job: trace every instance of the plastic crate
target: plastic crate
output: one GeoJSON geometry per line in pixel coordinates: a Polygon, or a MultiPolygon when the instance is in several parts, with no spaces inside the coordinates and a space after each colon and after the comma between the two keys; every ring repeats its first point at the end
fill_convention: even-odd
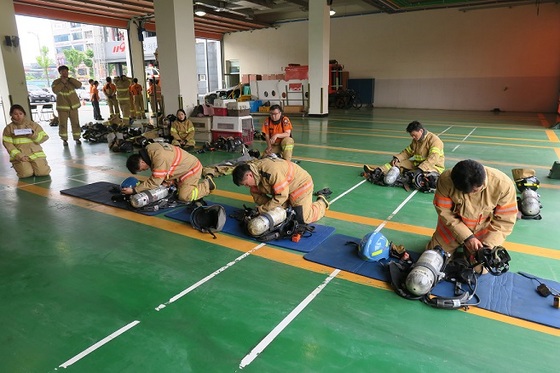
{"type": "Polygon", "coordinates": [[[247,116],[250,114],[250,110],[248,109],[236,110],[232,109],[228,109],[227,112],[228,116],[237,117],[242,117],[247,116]]]}
{"type": "Polygon", "coordinates": [[[195,131],[195,137],[194,135],[195,142],[204,143],[213,141],[212,140],[212,133],[209,129],[209,131],[197,131],[199,130],[195,131]]]}
{"type": "MultiPolygon", "coordinates": [[[[253,119],[250,115],[245,117],[225,117],[225,118],[238,120],[234,123],[239,123],[240,127],[236,127],[232,130],[224,129],[219,129],[213,128],[211,132],[212,132],[212,141],[216,141],[220,137],[241,137],[244,144],[251,145],[253,141],[254,137],[254,132],[253,119]]],[[[222,122],[223,125],[226,122],[222,122]]]]}
{"type": "Polygon", "coordinates": [[[212,127],[212,117],[190,117],[189,119],[193,124],[195,128],[195,133],[200,132],[198,131],[210,132],[212,127]]]}
{"type": "Polygon", "coordinates": [[[214,116],[227,116],[227,108],[223,107],[225,108],[218,107],[214,107],[214,116]]]}
{"type": "Polygon", "coordinates": [[[250,112],[258,112],[260,107],[262,106],[262,100],[254,100],[256,101],[251,101],[249,102],[250,106],[250,112]]]}

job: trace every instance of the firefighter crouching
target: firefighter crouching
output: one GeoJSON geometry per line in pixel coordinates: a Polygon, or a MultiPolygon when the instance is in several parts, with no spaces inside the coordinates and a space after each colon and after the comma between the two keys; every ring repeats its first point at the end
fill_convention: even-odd
{"type": "Polygon", "coordinates": [[[268,212],[279,206],[285,208],[290,206],[295,210],[297,222],[308,224],[315,222],[324,216],[330,204],[322,194],[313,203],[313,181],[308,172],[296,164],[279,158],[274,159],[265,158],[251,162],[239,165],[232,171],[233,181],[238,187],[242,185],[248,187],[256,205],[259,213],[268,212]]]}
{"type": "Polygon", "coordinates": [[[165,143],[153,143],[140,150],[139,153],[131,155],[128,159],[126,164],[129,171],[134,174],[146,170],[151,169],[152,173],[149,178],[133,188],[123,188],[121,193],[129,195],[156,188],[162,185],[176,184],[178,191],[178,199],[187,202],[198,201],[212,192],[217,187],[211,177],[207,176],[204,180],[200,181],[202,170],[202,166],[199,160],[193,155],[178,147],[165,143]]]}

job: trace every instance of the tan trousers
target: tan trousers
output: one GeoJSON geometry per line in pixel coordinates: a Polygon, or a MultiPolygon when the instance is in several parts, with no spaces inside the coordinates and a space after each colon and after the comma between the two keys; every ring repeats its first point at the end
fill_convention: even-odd
{"type": "Polygon", "coordinates": [[[81,130],[80,126],[79,121],[78,109],[72,109],[74,110],[66,111],[58,110],[59,126],[59,135],[62,140],[67,141],[68,139],[68,119],[70,119],[71,126],[72,130],[72,135],[74,140],[79,140],[81,135],[81,130]]]}
{"type": "Polygon", "coordinates": [[[191,176],[187,178],[180,183],[178,187],[178,196],[180,201],[190,202],[195,201],[204,197],[211,193],[209,186],[209,180],[204,180],[199,182],[202,172],[202,167],[200,170],[191,176]]]}
{"type": "Polygon", "coordinates": [[[137,119],[146,119],[144,107],[143,95],[141,94],[139,95],[135,95],[133,96],[134,110],[134,117],[137,119]]]}
{"type": "Polygon", "coordinates": [[[272,152],[278,154],[284,159],[291,162],[293,151],[295,141],[291,137],[287,137],[283,139],[282,139],[281,143],[272,145],[272,152]]]}
{"type": "Polygon", "coordinates": [[[46,176],[50,174],[51,170],[47,162],[46,158],[38,158],[34,160],[27,162],[17,161],[13,161],[12,164],[19,178],[25,178],[33,176],[46,176]]]}
{"type": "Polygon", "coordinates": [[[107,98],[107,101],[109,106],[110,114],[113,115],[120,115],[120,113],[117,98],[115,97],[111,97],[113,98],[107,98]]]}

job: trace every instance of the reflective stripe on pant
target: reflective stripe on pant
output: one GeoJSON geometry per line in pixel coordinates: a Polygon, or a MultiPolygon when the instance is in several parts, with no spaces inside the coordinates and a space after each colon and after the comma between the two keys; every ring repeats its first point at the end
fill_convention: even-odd
{"type": "Polygon", "coordinates": [[[291,206],[300,206],[302,210],[303,219],[304,223],[309,224],[317,221],[324,216],[326,211],[326,207],[324,203],[319,200],[314,202],[313,201],[313,184],[311,181],[310,187],[306,183],[306,192],[301,194],[300,196],[293,200],[290,197],[290,202],[291,206]]]}
{"type": "Polygon", "coordinates": [[[70,119],[71,126],[72,130],[72,135],[74,140],[79,140],[81,135],[81,130],[79,122],[78,110],[62,111],[58,111],[59,123],[59,134],[60,138],[64,140],[68,140],[68,119],[70,119]]]}
{"type": "Polygon", "coordinates": [[[272,152],[278,154],[284,159],[291,162],[295,142],[294,142],[293,138],[289,137],[285,137],[281,142],[282,143],[272,145],[272,152]]]}
{"type": "Polygon", "coordinates": [[[198,167],[196,171],[189,176],[184,179],[179,183],[178,190],[178,194],[179,200],[189,202],[197,200],[206,196],[210,194],[209,182],[206,180],[199,182],[202,172],[202,167],[198,167]]]}

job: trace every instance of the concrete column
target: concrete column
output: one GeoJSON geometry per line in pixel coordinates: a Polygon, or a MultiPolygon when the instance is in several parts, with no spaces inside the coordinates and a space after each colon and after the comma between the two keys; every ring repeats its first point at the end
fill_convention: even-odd
{"type": "Polygon", "coordinates": [[[189,116],[197,102],[197,85],[195,37],[194,30],[193,0],[154,0],[154,4],[156,27],[156,34],[158,42],[158,56],[161,79],[162,94],[164,99],[165,114],[175,113],[179,106],[179,96],[183,102],[183,108],[189,116]]]}
{"type": "Polygon", "coordinates": [[[128,24],[127,35],[128,33],[128,47],[129,54],[127,57],[127,62],[131,69],[130,77],[138,79],[138,83],[142,86],[144,97],[144,111],[147,107],[146,90],[146,82],[145,65],[143,44],[143,40],[140,40],[142,26],[142,21],[137,19],[131,19],[128,24]]]}
{"type": "Polygon", "coordinates": [[[328,95],[329,73],[330,33],[330,8],[325,1],[309,1],[309,22],[308,37],[309,45],[308,49],[310,97],[309,98],[309,116],[324,116],[328,115],[328,95]]]}
{"type": "Polygon", "coordinates": [[[21,51],[19,43],[19,38],[15,16],[14,6],[12,1],[0,1],[0,95],[2,102],[3,113],[7,123],[11,122],[9,111],[11,105],[16,103],[21,105],[26,109],[28,118],[32,118],[28,100],[27,88],[21,51]]]}

